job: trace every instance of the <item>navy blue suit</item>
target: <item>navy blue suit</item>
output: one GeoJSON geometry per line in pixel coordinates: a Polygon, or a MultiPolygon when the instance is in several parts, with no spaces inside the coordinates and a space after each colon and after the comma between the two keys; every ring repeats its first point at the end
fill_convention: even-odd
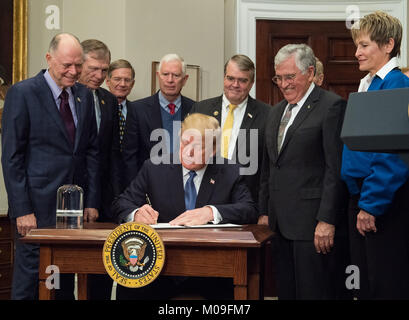
{"type": "Polygon", "coordinates": [[[98,221],[111,221],[115,220],[110,209],[113,200],[121,191],[120,182],[122,168],[119,144],[119,126],[118,105],[117,98],[110,92],[102,88],[97,88],[96,92],[99,102],[101,114],[101,120],[98,134],[98,138],[100,165],[101,199],[101,204],[99,208],[99,216],[98,221]]]}
{"type": "MultiPolygon", "coordinates": [[[[119,197],[114,203],[114,210],[117,214],[120,221],[128,215],[134,210],[146,204],[146,195],[148,195],[153,208],[159,212],[158,222],[169,222],[187,210],[185,208],[182,164],[155,164],[150,160],[146,160],[137,176],[123,193],[119,197]]],[[[204,174],[196,200],[196,208],[200,208],[207,205],[212,205],[216,207],[223,218],[222,223],[236,223],[241,224],[256,223],[258,218],[256,206],[252,199],[250,192],[239,173],[239,165],[225,164],[209,164],[204,174]]]]}
{"type": "MultiPolygon", "coordinates": [[[[151,132],[164,127],[162,122],[161,109],[159,101],[159,92],[151,96],[132,102],[128,105],[128,109],[125,133],[123,143],[123,151],[122,153],[125,165],[126,186],[135,178],[140,168],[146,159],[149,159],[151,150],[158,141],[150,141],[151,132]]],[[[181,95],[181,120],[183,121],[187,114],[189,113],[194,101],[181,95]]]]}
{"type": "MultiPolygon", "coordinates": [[[[5,184],[8,196],[9,210],[9,216],[14,220],[19,217],[33,213],[37,220],[37,227],[42,227],[55,225],[56,217],[56,194],[59,187],[65,184],[77,184],[83,188],[85,194],[84,207],[98,208],[99,204],[98,171],[98,150],[96,125],[92,93],[84,86],[77,83],[72,88],[78,120],[75,137],[74,147],[70,142],[65,126],[57,107],[51,91],[43,75],[44,70],[34,77],[20,82],[11,87],[6,96],[2,122],[2,162],[5,184]]],[[[38,246],[22,244],[17,240],[14,266],[12,299],[36,299],[38,276],[38,246]]]]}

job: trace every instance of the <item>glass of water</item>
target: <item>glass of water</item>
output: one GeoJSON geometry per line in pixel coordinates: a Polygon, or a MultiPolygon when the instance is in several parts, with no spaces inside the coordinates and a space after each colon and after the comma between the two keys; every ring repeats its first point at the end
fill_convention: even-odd
{"type": "Polygon", "coordinates": [[[78,229],[83,228],[83,195],[84,193],[82,188],[76,185],[63,185],[58,189],[57,194],[56,226],[56,228],[67,229],[78,229]]]}

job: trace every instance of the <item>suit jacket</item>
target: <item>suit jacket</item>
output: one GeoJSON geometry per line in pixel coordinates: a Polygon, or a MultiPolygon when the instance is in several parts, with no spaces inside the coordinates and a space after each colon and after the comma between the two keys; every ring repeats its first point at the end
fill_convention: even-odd
{"type": "Polygon", "coordinates": [[[10,218],[14,219],[32,213],[36,215],[38,227],[55,225],[57,188],[65,184],[77,184],[83,188],[85,197],[84,207],[98,208],[99,204],[98,150],[96,125],[92,94],[86,87],[78,83],[72,87],[78,119],[74,146],[70,143],[64,123],[58,110],[51,91],[43,75],[44,70],[36,76],[13,85],[8,91],[5,103],[2,122],[2,162],[5,184],[8,196],[10,218]]]}
{"type": "MultiPolygon", "coordinates": [[[[186,211],[184,197],[183,172],[181,164],[154,164],[152,159],[146,160],[137,176],[126,190],[114,203],[114,210],[121,221],[134,210],[146,204],[146,195],[148,195],[153,208],[159,212],[158,222],[169,222],[181,214],[186,211]]],[[[221,223],[236,223],[243,224],[257,222],[257,212],[255,203],[253,202],[249,191],[239,173],[239,165],[219,164],[214,163],[208,165],[204,174],[197,197],[196,204],[196,209],[208,205],[213,205],[218,209],[223,219],[221,223]]]]}
{"type": "Polygon", "coordinates": [[[345,186],[340,179],[340,172],[342,145],[340,134],[345,106],[345,101],[333,93],[316,86],[302,106],[293,123],[288,129],[280,153],[277,150],[277,138],[279,126],[283,113],[288,102],[284,100],[278,103],[271,111],[266,128],[266,139],[261,177],[260,198],[260,214],[269,214],[269,223],[274,231],[277,226],[284,237],[291,240],[313,240],[315,228],[318,221],[322,221],[335,225],[339,224],[346,201],[345,196],[345,186]]]}
{"type": "MultiPolygon", "coordinates": [[[[257,204],[258,199],[260,175],[260,171],[264,141],[264,135],[267,116],[271,108],[271,106],[255,99],[249,96],[245,113],[240,129],[244,129],[246,133],[246,138],[244,142],[238,140],[237,138],[235,156],[238,163],[245,167],[249,167],[251,165],[255,166],[256,172],[250,175],[245,175],[244,178],[250,190],[254,200],[257,204]],[[257,144],[250,144],[251,139],[250,136],[251,129],[258,129],[257,144]],[[238,154],[239,149],[241,154],[250,155],[250,160],[246,157],[239,156],[238,154]],[[241,152],[245,149],[245,153],[241,152]]],[[[194,104],[190,112],[191,113],[201,113],[215,117],[221,125],[222,102],[223,96],[218,96],[220,97],[211,98],[194,104]]]]}
{"type": "MultiPolygon", "coordinates": [[[[128,105],[128,109],[125,133],[123,143],[123,151],[122,153],[125,164],[125,178],[127,182],[127,186],[135,177],[145,160],[149,159],[151,150],[158,141],[150,141],[150,136],[153,130],[163,128],[161,112],[161,107],[159,101],[159,93],[157,92],[156,94],[137,101],[132,102],[128,105]]],[[[186,97],[182,96],[181,99],[181,119],[183,120],[189,112],[194,101],[186,97]]]]}
{"type": "Polygon", "coordinates": [[[99,210],[99,221],[110,221],[114,220],[111,211],[111,207],[114,197],[119,195],[120,191],[121,161],[121,157],[119,149],[119,126],[118,105],[117,98],[110,92],[103,88],[97,88],[96,93],[98,98],[101,114],[101,120],[98,135],[98,139],[100,166],[101,198],[101,204],[99,210]]]}

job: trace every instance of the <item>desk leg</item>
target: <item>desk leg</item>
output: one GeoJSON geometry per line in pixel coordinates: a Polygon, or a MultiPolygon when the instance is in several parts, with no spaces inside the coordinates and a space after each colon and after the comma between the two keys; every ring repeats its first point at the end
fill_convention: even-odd
{"type": "Polygon", "coordinates": [[[40,249],[40,257],[39,262],[40,260],[39,269],[39,300],[53,300],[55,291],[54,289],[48,289],[46,286],[47,277],[50,275],[46,273],[46,271],[47,267],[51,265],[52,265],[52,250],[50,246],[41,246],[40,249]]]}
{"type": "Polygon", "coordinates": [[[234,276],[233,280],[234,284],[234,300],[247,300],[248,298],[247,267],[247,249],[237,249],[235,254],[233,263],[234,265],[234,276]]]}
{"type": "Polygon", "coordinates": [[[78,300],[87,300],[88,298],[88,294],[87,285],[88,275],[86,274],[77,274],[78,280],[77,278],[78,284],[78,300]]]}

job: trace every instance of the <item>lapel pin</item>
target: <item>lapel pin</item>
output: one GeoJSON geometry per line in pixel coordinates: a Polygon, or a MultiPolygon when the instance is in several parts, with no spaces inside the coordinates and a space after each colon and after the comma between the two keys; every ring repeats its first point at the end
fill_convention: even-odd
{"type": "Polygon", "coordinates": [[[213,115],[216,116],[220,113],[218,111],[214,111],[213,115]]]}
{"type": "Polygon", "coordinates": [[[105,102],[104,99],[103,101],[102,99],[101,102],[104,106],[105,102]]]}
{"type": "Polygon", "coordinates": [[[215,184],[215,180],[211,179],[210,178],[210,183],[213,184],[215,184]]]}
{"type": "Polygon", "coordinates": [[[252,114],[248,113],[248,116],[251,118],[253,118],[252,114]]]}
{"type": "Polygon", "coordinates": [[[312,107],[309,105],[308,104],[307,109],[310,109],[312,107]]]}
{"type": "Polygon", "coordinates": [[[77,98],[77,101],[80,102],[81,102],[81,100],[78,96],[77,98]]]}

